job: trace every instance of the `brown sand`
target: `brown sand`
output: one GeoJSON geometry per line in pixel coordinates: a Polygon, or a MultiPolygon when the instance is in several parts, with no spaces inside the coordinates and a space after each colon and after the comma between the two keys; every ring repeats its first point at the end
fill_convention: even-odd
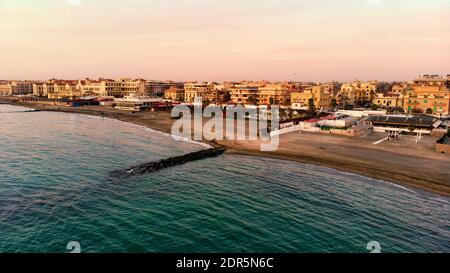
{"type": "MultiPolygon", "coordinates": [[[[376,133],[368,137],[358,138],[353,138],[337,136],[312,134],[302,134],[295,132],[281,136],[279,148],[276,152],[260,152],[260,142],[252,141],[239,142],[235,141],[218,141],[214,143],[207,143],[222,145],[228,148],[227,153],[244,155],[268,157],[322,165],[341,170],[417,188],[450,197],[450,156],[434,152],[434,145],[436,140],[426,136],[418,145],[411,136],[403,136],[400,141],[392,142],[386,141],[377,145],[371,144],[386,135],[376,133]]],[[[58,106],[44,106],[39,104],[23,103],[16,102],[17,99],[10,99],[0,98],[0,101],[33,108],[39,110],[67,112],[108,117],[145,126],[168,133],[170,133],[173,121],[170,117],[170,113],[164,112],[146,112],[132,113],[99,106],[94,106],[74,108],[58,106]]]]}

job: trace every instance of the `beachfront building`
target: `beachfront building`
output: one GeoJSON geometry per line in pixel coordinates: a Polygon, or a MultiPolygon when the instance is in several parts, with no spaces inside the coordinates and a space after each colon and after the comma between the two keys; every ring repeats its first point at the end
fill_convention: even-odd
{"type": "Polygon", "coordinates": [[[332,108],[332,97],[327,87],[321,85],[317,85],[306,88],[301,92],[291,92],[291,108],[298,110],[309,110],[309,104],[310,100],[312,100],[316,109],[322,110],[328,110],[332,108]]]}
{"type": "Polygon", "coordinates": [[[154,107],[162,103],[162,100],[159,98],[154,98],[147,96],[140,96],[132,94],[130,95],[125,96],[122,98],[118,98],[114,99],[115,107],[117,109],[135,112],[140,111],[154,107]]]}
{"type": "Polygon", "coordinates": [[[111,91],[113,86],[114,80],[108,79],[103,79],[101,78],[97,80],[87,79],[78,82],[79,88],[81,88],[83,96],[93,96],[104,97],[108,96],[108,91],[111,91]]]}
{"type": "Polygon", "coordinates": [[[54,79],[46,83],[44,88],[48,98],[51,99],[72,99],[77,98],[82,96],[82,89],[80,88],[79,81],[73,80],[58,80],[54,79]]]}
{"type": "Polygon", "coordinates": [[[258,92],[258,104],[261,105],[290,105],[292,85],[281,83],[279,84],[268,84],[264,86],[259,87],[258,92]]]}
{"type": "Polygon", "coordinates": [[[83,96],[113,97],[119,98],[133,94],[138,95],[144,95],[146,90],[145,85],[146,81],[142,79],[137,79],[121,78],[116,80],[110,79],[99,78],[98,80],[88,79],[78,81],[78,86],[82,91],[83,96]]]}
{"type": "Polygon", "coordinates": [[[206,82],[198,83],[200,82],[195,82],[191,83],[185,83],[184,85],[185,97],[185,102],[194,102],[196,97],[201,97],[205,100],[208,94],[213,92],[214,88],[214,83],[206,82]]]}
{"type": "Polygon", "coordinates": [[[231,102],[235,104],[250,105],[256,105],[258,102],[258,95],[259,85],[257,84],[249,84],[246,83],[242,84],[236,84],[232,87],[230,89],[230,94],[231,102]]]}
{"type": "Polygon", "coordinates": [[[373,115],[363,118],[360,122],[361,124],[368,125],[372,125],[375,132],[388,132],[393,131],[411,133],[415,133],[430,134],[432,130],[439,127],[442,122],[437,118],[430,116],[424,115],[420,116],[402,115],[373,115]]]}
{"type": "Polygon", "coordinates": [[[185,94],[184,90],[185,89],[174,86],[173,86],[168,89],[164,91],[164,98],[169,100],[178,101],[180,102],[184,100],[185,94]]]}
{"type": "Polygon", "coordinates": [[[0,95],[4,96],[8,96],[12,95],[12,89],[13,89],[10,81],[0,81],[0,95]]]}
{"type": "Polygon", "coordinates": [[[135,95],[140,96],[144,95],[146,90],[145,88],[146,80],[142,79],[119,78],[114,81],[106,81],[107,96],[112,96],[116,98],[121,98],[126,96],[135,95]]]}
{"type": "Polygon", "coordinates": [[[3,81],[1,82],[0,83],[0,94],[3,95],[11,96],[16,95],[25,95],[32,94],[33,92],[33,82],[29,81],[3,81]]]}
{"type": "Polygon", "coordinates": [[[48,96],[47,92],[46,83],[44,82],[37,82],[33,84],[33,96],[36,97],[43,97],[47,98],[48,96]]]}
{"type": "Polygon", "coordinates": [[[414,80],[413,86],[413,92],[407,96],[404,108],[405,112],[425,113],[439,115],[449,115],[450,111],[450,86],[449,81],[450,77],[448,74],[446,77],[435,75],[425,75],[414,80]]]}

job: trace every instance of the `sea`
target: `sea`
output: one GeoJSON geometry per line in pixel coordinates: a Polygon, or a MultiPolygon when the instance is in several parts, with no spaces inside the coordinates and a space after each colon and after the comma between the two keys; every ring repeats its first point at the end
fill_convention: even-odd
{"type": "Polygon", "coordinates": [[[165,169],[156,172],[119,179],[111,177],[111,173],[134,165],[205,149],[205,145],[193,142],[174,140],[169,135],[140,126],[107,118],[67,113],[38,111],[16,106],[0,105],[0,252],[51,253],[69,253],[68,242],[77,242],[81,252],[94,253],[172,253],[176,252],[221,253],[369,253],[368,242],[379,243],[381,253],[450,252],[450,207],[448,198],[374,179],[325,167],[280,160],[226,154],[165,169]]]}

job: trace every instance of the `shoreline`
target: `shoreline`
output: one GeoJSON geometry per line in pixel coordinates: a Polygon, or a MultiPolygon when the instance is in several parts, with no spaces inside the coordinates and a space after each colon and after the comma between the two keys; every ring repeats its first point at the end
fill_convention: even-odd
{"type": "MultiPolygon", "coordinates": [[[[290,140],[298,136],[290,136],[286,137],[289,141],[280,142],[280,149],[274,152],[260,152],[256,144],[237,143],[233,141],[200,141],[214,147],[223,147],[227,149],[225,153],[230,154],[279,159],[328,167],[340,171],[352,173],[428,192],[443,196],[450,197],[450,180],[448,175],[450,171],[442,170],[442,173],[436,173],[440,166],[433,166],[433,162],[421,165],[427,170],[422,171],[406,164],[394,160],[397,156],[400,161],[408,160],[421,167],[420,161],[427,162],[425,158],[406,153],[402,150],[394,151],[381,151],[360,145],[355,145],[348,139],[334,136],[331,143],[310,140],[311,136],[305,135],[306,143],[298,144],[298,139],[290,140]],[[342,156],[338,150],[337,155],[333,155],[335,147],[342,150],[342,156]],[[350,149],[355,149],[354,156],[349,156],[354,152],[350,149]],[[333,149],[333,153],[328,150],[333,149]],[[389,162],[390,157],[393,161],[389,162]]],[[[10,98],[0,97],[0,103],[26,107],[41,111],[49,111],[101,116],[127,122],[170,134],[173,121],[170,117],[170,113],[164,112],[147,112],[131,113],[124,111],[96,106],[73,108],[68,107],[19,102],[17,98],[10,98]]],[[[450,163],[450,158],[442,156],[442,164],[450,163]]],[[[436,157],[441,156],[437,153],[436,157]]]]}

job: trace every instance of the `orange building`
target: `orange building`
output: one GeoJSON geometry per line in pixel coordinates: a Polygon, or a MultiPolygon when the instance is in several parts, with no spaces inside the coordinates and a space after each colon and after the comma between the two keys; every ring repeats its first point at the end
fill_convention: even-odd
{"type": "Polygon", "coordinates": [[[415,80],[413,84],[413,92],[405,100],[404,110],[408,112],[424,112],[437,115],[448,115],[450,112],[450,91],[449,87],[450,76],[443,77],[436,75],[424,75],[415,80]]]}
{"type": "Polygon", "coordinates": [[[290,105],[291,93],[292,89],[292,85],[286,84],[269,84],[265,86],[259,88],[258,93],[258,105],[269,105],[273,104],[278,105],[290,105]]]}

